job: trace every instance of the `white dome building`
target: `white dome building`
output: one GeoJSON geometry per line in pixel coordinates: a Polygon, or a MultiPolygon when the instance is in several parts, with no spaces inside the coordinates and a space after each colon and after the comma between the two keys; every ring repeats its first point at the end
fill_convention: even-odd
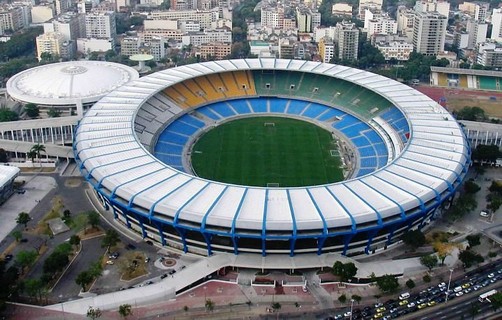
{"type": "Polygon", "coordinates": [[[81,117],[85,108],[91,106],[105,95],[130,81],[138,79],[139,75],[135,69],[121,64],[98,61],[72,61],[45,65],[26,70],[11,77],[7,83],[7,92],[14,99],[26,103],[32,103],[49,107],[63,108],[71,111],[76,108],[77,114],[81,117]]]}

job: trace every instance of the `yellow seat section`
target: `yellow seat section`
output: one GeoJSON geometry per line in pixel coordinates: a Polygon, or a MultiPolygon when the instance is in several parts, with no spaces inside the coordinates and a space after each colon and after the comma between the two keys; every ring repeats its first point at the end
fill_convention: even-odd
{"type": "Polygon", "coordinates": [[[223,72],[225,73],[220,73],[221,78],[227,90],[225,93],[227,97],[231,97],[244,96],[246,93],[243,88],[238,85],[234,77],[232,72],[223,72]]]}
{"type": "MultiPolygon", "coordinates": [[[[220,90],[219,89],[217,85],[213,86],[214,82],[213,82],[205,76],[203,76],[193,79],[196,84],[204,91],[206,95],[205,97],[208,102],[220,100],[225,98],[225,97],[224,93],[220,90]]],[[[222,83],[219,87],[224,87],[222,83]]],[[[218,78],[218,79],[221,83],[221,79],[218,78]]]]}
{"type": "Polygon", "coordinates": [[[237,72],[233,72],[233,74],[237,83],[239,90],[244,90],[247,96],[248,95],[256,95],[256,91],[254,85],[254,81],[252,81],[252,74],[247,71],[235,71],[237,72]]]}
{"type": "Polygon", "coordinates": [[[194,107],[201,104],[205,102],[205,99],[188,89],[188,88],[184,83],[179,83],[174,85],[173,88],[178,92],[185,98],[185,104],[189,107],[194,107]]]}
{"type": "Polygon", "coordinates": [[[174,87],[169,87],[163,90],[164,94],[172,100],[179,106],[182,108],[189,108],[189,106],[186,101],[188,100],[181,94],[181,93],[174,89],[174,87]]]}

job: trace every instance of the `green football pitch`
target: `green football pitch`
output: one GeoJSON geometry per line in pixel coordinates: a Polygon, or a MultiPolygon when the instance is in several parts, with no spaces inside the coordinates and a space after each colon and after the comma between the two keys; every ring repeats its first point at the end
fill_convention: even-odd
{"type": "Polygon", "coordinates": [[[343,180],[343,172],[340,166],[340,160],[336,142],[332,137],[330,132],[311,123],[288,118],[276,117],[256,117],[235,120],[219,125],[201,136],[192,148],[191,161],[196,175],[212,180],[235,184],[267,187],[291,187],[324,184],[343,180]]]}

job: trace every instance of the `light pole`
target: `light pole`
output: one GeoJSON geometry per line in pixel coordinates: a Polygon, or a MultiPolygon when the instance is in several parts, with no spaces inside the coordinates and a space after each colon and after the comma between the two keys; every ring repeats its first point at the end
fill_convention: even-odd
{"type": "Polygon", "coordinates": [[[450,286],[452,274],[454,270],[453,269],[449,269],[450,273],[448,282],[447,289],[445,293],[445,303],[447,303],[448,299],[448,297],[450,286]]]}
{"type": "Polygon", "coordinates": [[[352,313],[353,309],[354,299],[351,299],[351,303],[350,314],[350,320],[352,320],[352,313]]]}

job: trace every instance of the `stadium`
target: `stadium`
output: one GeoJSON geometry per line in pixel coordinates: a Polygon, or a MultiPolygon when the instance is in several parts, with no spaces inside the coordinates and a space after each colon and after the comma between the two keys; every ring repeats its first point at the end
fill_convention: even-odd
{"type": "Polygon", "coordinates": [[[452,197],[466,175],[470,161],[470,149],[464,133],[453,117],[437,103],[410,87],[379,75],[345,66],[306,61],[275,59],[245,59],[207,62],[177,67],[152,74],[131,82],[111,92],[95,104],[78,124],[73,146],[76,160],[84,176],[93,187],[104,207],[129,228],[163,245],[202,255],[211,255],[216,252],[287,255],[337,253],[350,256],[382,250],[395,243],[406,230],[425,227],[434,218],[442,204],[452,197]],[[269,134],[279,133],[285,125],[292,132],[282,136],[280,145],[286,153],[277,160],[266,158],[228,164],[239,157],[241,150],[253,149],[245,140],[254,136],[246,130],[261,129],[262,141],[270,142],[269,134]],[[247,178],[260,175],[254,169],[273,161],[274,169],[262,168],[264,172],[289,168],[288,174],[295,173],[290,181],[281,182],[272,175],[258,181],[247,178]],[[329,158],[338,159],[338,165],[329,162],[329,166],[342,175],[339,179],[326,173],[314,179],[318,150],[329,158]],[[289,119],[320,129],[314,134],[297,131],[294,123],[281,124],[289,119]],[[215,130],[231,133],[208,144],[202,141],[215,130]],[[326,145],[302,153],[302,147],[329,139],[326,145]],[[228,127],[241,121],[257,121],[246,129],[228,127]],[[200,175],[201,168],[212,163],[215,167],[200,175]],[[217,160],[196,159],[211,154],[217,160]],[[229,145],[235,147],[233,154],[225,152],[229,145]],[[300,171],[307,162],[315,165],[300,171]],[[293,153],[286,152],[297,145],[293,153]]]}

